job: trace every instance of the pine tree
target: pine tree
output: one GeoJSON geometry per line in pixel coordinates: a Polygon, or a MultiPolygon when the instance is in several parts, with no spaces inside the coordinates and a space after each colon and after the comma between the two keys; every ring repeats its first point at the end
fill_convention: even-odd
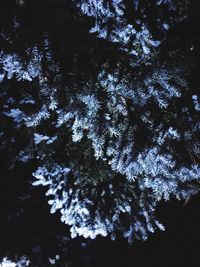
{"type": "MultiPolygon", "coordinates": [[[[154,212],[158,203],[162,200],[168,200],[174,197],[186,201],[199,191],[199,154],[200,150],[199,135],[199,117],[200,105],[197,87],[191,82],[193,71],[199,62],[196,52],[199,37],[186,41],[183,36],[174,36],[174,29],[186,21],[191,3],[187,1],[160,1],[152,0],[131,2],[120,0],[102,1],[66,1],[67,29],[60,28],[59,50],[56,46],[58,35],[47,28],[41,31],[36,39],[29,38],[23,47],[19,47],[20,39],[27,34],[23,28],[24,13],[17,15],[12,15],[9,22],[10,28],[5,27],[0,32],[2,48],[0,52],[0,73],[2,112],[3,121],[10,120],[15,130],[21,129],[30,140],[27,146],[22,148],[15,156],[16,160],[25,162],[35,157],[38,167],[33,174],[33,184],[46,186],[52,213],[60,210],[62,222],[70,226],[72,237],[80,236],[94,238],[98,235],[109,236],[114,239],[119,230],[131,242],[135,239],[147,239],[148,233],[154,232],[156,228],[164,230],[164,226],[155,218],[154,212]],[[58,50],[64,55],[64,59],[60,56],[58,50]],[[13,92],[13,83],[17,92],[13,92]],[[68,14],[67,7],[72,13],[68,14]]],[[[8,141],[3,128],[0,137],[9,147],[14,139],[8,141]]],[[[31,2],[27,0],[21,8],[26,12],[31,2]]]]}

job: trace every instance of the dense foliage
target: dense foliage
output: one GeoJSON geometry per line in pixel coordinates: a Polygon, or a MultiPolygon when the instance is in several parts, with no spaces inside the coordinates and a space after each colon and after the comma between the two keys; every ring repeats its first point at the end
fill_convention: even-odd
{"type": "Polygon", "coordinates": [[[192,1],[153,0],[139,1],[112,0],[90,1],[47,1],[43,4],[27,0],[14,2],[9,7],[10,16],[1,15],[2,27],[0,31],[0,80],[1,122],[0,128],[1,150],[9,150],[10,157],[8,166],[9,170],[19,161],[25,164],[35,159],[37,167],[33,173],[33,186],[45,185],[52,214],[60,210],[62,222],[70,226],[71,237],[81,236],[94,238],[98,235],[109,236],[114,239],[118,231],[131,242],[135,239],[147,239],[148,233],[153,233],[157,227],[163,231],[164,227],[155,217],[154,212],[159,201],[173,198],[186,201],[199,191],[200,170],[199,165],[200,149],[199,134],[200,124],[199,119],[200,105],[198,69],[199,59],[199,36],[197,32],[189,35],[190,28],[184,32],[183,28],[193,19],[192,14],[194,5],[192,1]],[[42,9],[38,19],[42,26],[34,26],[34,17],[28,19],[29,12],[38,5],[42,9]],[[55,5],[55,13],[48,15],[48,5],[55,5]],[[63,17],[58,15],[64,11],[63,17]],[[54,27],[60,30],[55,32],[54,27]]]}

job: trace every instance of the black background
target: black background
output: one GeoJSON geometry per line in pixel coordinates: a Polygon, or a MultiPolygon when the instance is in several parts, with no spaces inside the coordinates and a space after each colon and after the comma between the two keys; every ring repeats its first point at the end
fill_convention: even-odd
{"type": "MultiPolygon", "coordinates": [[[[152,267],[196,267],[200,266],[200,218],[199,214],[200,206],[200,195],[196,195],[186,203],[180,202],[173,200],[165,203],[161,203],[156,212],[159,221],[163,222],[166,228],[166,232],[157,232],[153,235],[145,242],[137,241],[132,245],[127,244],[127,241],[119,237],[116,241],[112,241],[107,238],[98,238],[95,240],[86,240],[79,238],[73,240],[67,239],[63,240],[63,236],[69,236],[69,231],[65,225],[61,224],[59,214],[51,215],[46,200],[44,189],[34,188],[30,187],[31,173],[35,168],[34,161],[26,165],[17,163],[11,171],[8,166],[10,159],[10,151],[3,150],[0,155],[1,159],[0,163],[1,167],[0,178],[0,257],[7,255],[13,257],[25,254],[33,260],[33,266],[48,266],[47,258],[59,254],[63,255],[64,259],[68,264],[62,266],[69,266],[82,267],[86,266],[103,267],[111,266],[152,267]]],[[[58,54],[66,56],[63,33],[67,30],[77,33],[77,30],[82,22],[73,18],[68,10],[66,15],[65,6],[67,1],[29,1],[29,6],[24,13],[13,3],[16,1],[4,1],[0,2],[0,27],[5,28],[13,14],[23,15],[24,21],[24,30],[23,34],[20,38],[29,42],[39,37],[41,32],[45,31],[49,32],[53,36],[58,54]]],[[[199,36],[199,29],[200,21],[198,1],[193,1],[189,21],[179,26],[176,30],[178,35],[182,35],[188,40],[192,40],[195,36],[199,36]]],[[[81,29],[84,35],[89,27],[90,20],[81,29]]],[[[74,41],[80,42],[75,37],[74,41]]],[[[74,49],[80,49],[78,45],[74,49]]],[[[22,42],[18,45],[23,47],[22,42]]]]}

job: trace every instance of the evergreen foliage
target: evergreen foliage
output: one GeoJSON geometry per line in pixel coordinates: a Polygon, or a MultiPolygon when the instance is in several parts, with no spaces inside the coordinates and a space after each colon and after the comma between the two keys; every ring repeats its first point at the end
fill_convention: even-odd
{"type": "MultiPolygon", "coordinates": [[[[164,230],[164,226],[155,218],[154,212],[158,203],[162,200],[169,200],[173,198],[186,201],[199,191],[200,167],[199,116],[200,106],[198,88],[193,81],[194,77],[194,70],[198,65],[198,52],[199,36],[182,44],[184,36],[173,36],[173,30],[187,20],[190,13],[190,1],[151,0],[141,1],[106,0],[96,1],[80,1],[66,1],[66,10],[70,23],[64,32],[63,41],[60,45],[64,55],[64,59],[55,51],[56,36],[52,36],[50,30],[40,32],[37,39],[27,41],[22,48],[17,45],[23,33],[23,15],[12,16],[9,22],[10,28],[0,29],[0,77],[1,119],[11,124],[15,132],[27,137],[27,141],[13,156],[16,161],[28,162],[35,157],[38,166],[33,174],[33,186],[44,185],[47,189],[48,202],[51,206],[51,214],[60,209],[62,223],[69,225],[72,237],[81,236],[94,238],[98,235],[109,235],[113,240],[119,232],[131,242],[137,239],[147,240],[148,233],[153,233],[156,228],[164,230]],[[83,20],[85,24],[83,31],[78,29],[83,20]]],[[[12,146],[16,137],[6,135],[6,122],[0,131],[1,149],[12,146]]],[[[27,0],[21,8],[25,10],[32,4],[27,0]]]]}

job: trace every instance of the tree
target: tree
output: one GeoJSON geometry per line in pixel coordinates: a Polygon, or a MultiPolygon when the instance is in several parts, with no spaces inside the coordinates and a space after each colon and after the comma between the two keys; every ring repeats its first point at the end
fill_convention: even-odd
{"type": "MultiPolygon", "coordinates": [[[[149,233],[154,232],[156,228],[163,230],[164,226],[157,221],[154,214],[157,205],[162,199],[167,200],[173,197],[186,201],[199,191],[199,147],[199,117],[200,105],[197,87],[192,81],[199,55],[197,51],[198,36],[189,41],[184,35],[177,36],[175,29],[190,18],[190,9],[192,4],[188,1],[135,1],[131,2],[119,0],[107,1],[63,1],[63,7],[67,10],[64,18],[67,28],[63,27],[56,21],[60,28],[58,33],[53,31],[54,25],[44,10],[44,26],[34,39],[29,35],[24,27],[25,14],[32,9],[31,1],[26,0],[19,15],[11,15],[8,25],[0,31],[3,50],[0,53],[0,79],[2,91],[2,120],[10,120],[15,130],[21,129],[29,139],[28,145],[17,152],[16,159],[25,162],[35,157],[39,166],[32,175],[36,178],[32,184],[46,186],[52,213],[60,209],[62,221],[70,226],[72,238],[78,235],[94,238],[98,235],[115,237],[119,230],[131,242],[135,239],[146,239],[149,233]],[[21,40],[27,37],[27,42],[20,48],[21,40]],[[17,93],[12,91],[12,81],[16,85],[17,93]]],[[[1,137],[9,147],[13,139],[7,140],[3,128],[1,137]]],[[[57,5],[57,1],[47,1],[46,4],[57,5]]]]}

